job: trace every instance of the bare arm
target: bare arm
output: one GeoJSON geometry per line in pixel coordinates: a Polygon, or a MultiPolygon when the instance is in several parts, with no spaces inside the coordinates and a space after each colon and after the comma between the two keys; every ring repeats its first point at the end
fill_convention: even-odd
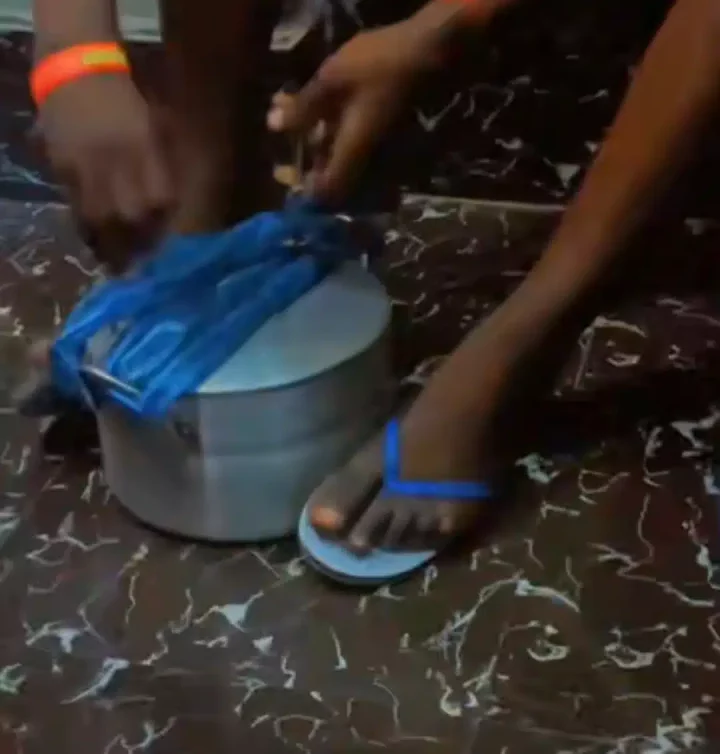
{"type": "Polygon", "coordinates": [[[575,200],[566,212],[558,231],[533,271],[497,313],[501,330],[511,334],[507,341],[511,351],[527,347],[597,279],[628,237],[645,218],[662,191],[683,166],[700,130],[706,123],[720,92],[720,4],[715,0],[677,0],[644,57],[615,121],[575,200]]]}
{"type": "Polygon", "coordinates": [[[115,0],[33,0],[33,11],[35,34],[35,59],[74,44],[116,40],[119,36],[115,0]]]}
{"type": "Polygon", "coordinates": [[[441,42],[451,43],[456,32],[475,27],[480,28],[484,27],[493,17],[506,8],[517,4],[521,0],[432,0],[415,13],[413,18],[421,26],[437,30],[438,36],[441,42]]]}
{"type": "Polygon", "coordinates": [[[647,215],[663,187],[680,170],[696,134],[706,122],[720,90],[720,3],[716,0],[677,0],[642,61],[619,113],[573,204],[568,208],[560,226],[538,263],[511,296],[461,344],[452,357],[456,369],[447,373],[454,375],[463,370],[479,375],[477,380],[456,381],[448,388],[439,377],[446,371],[438,371],[437,388],[464,391],[463,408],[481,414],[492,410],[514,371],[525,355],[540,344],[553,325],[595,283],[631,233],[647,215]]]}

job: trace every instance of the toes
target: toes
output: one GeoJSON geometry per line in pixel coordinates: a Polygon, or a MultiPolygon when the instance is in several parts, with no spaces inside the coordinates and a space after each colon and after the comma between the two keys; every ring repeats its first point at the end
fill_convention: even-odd
{"type": "Polygon", "coordinates": [[[387,509],[387,502],[382,498],[377,498],[368,506],[359,518],[352,526],[347,538],[349,548],[358,553],[365,553],[382,542],[385,534],[394,520],[394,511],[387,509]]]}
{"type": "Polygon", "coordinates": [[[452,503],[419,500],[415,502],[416,512],[406,533],[405,540],[405,546],[414,549],[432,549],[440,547],[457,529],[453,515],[456,505],[452,503]]]}
{"type": "Polygon", "coordinates": [[[311,524],[321,533],[327,533],[336,535],[341,533],[356,520],[363,505],[375,490],[376,479],[371,476],[361,476],[355,473],[352,469],[348,468],[326,480],[311,497],[309,502],[311,524]]]}
{"type": "Polygon", "coordinates": [[[406,509],[398,509],[391,512],[382,541],[382,546],[387,549],[399,549],[407,542],[407,536],[412,529],[413,519],[411,512],[406,509]]]}
{"type": "Polygon", "coordinates": [[[418,518],[415,513],[412,500],[393,501],[380,496],[371,503],[353,525],[347,535],[347,547],[358,554],[365,553],[378,546],[388,550],[397,550],[421,546],[421,539],[417,535],[418,518]]]}
{"type": "Polygon", "coordinates": [[[470,526],[475,520],[479,514],[479,508],[478,504],[468,504],[448,502],[442,502],[437,509],[437,523],[438,531],[443,535],[449,535],[463,530],[470,526]]]}
{"type": "Polygon", "coordinates": [[[378,490],[381,482],[381,464],[376,441],[373,441],[362,450],[339,472],[331,476],[314,492],[309,501],[310,519],[313,526],[321,533],[338,535],[354,524],[362,515],[363,507],[378,490]]]}
{"type": "Polygon", "coordinates": [[[414,519],[411,526],[408,527],[405,538],[407,547],[411,547],[415,549],[423,549],[434,546],[440,538],[439,534],[440,528],[438,522],[437,509],[432,509],[419,512],[414,519]]]}
{"type": "Polygon", "coordinates": [[[437,524],[439,533],[444,535],[449,534],[455,529],[455,518],[451,513],[446,513],[438,516],[437,520],[437,524]]]}
{"type": "MultiPolygon", "coordinates": [[[[332,532],[339,532],[343,527],[344,521],[344,517],[342,513],[324,502],[320,502],[313,505],[311,509],[311,521],[313,526],[320,530],[332,532]]],[[[335,495],[331,496],[329,489],[327,492],[321,488],[321,493],[323,496],[327,494],[329,500],[335,499],[335,495]]]]}
{"type": "Polygon", "coordinates": [[[394,500],[380,496],[372,502],[352,525],[347,535],[347,546],[356,553],[366,553],[375,546],[390,550],[407,549],[426,549],[438,547],[449,538],[467,530],[480,515],[481,509],[477,506],[448,501],[437,502],[425,500],[401,499],[394,500]]]}

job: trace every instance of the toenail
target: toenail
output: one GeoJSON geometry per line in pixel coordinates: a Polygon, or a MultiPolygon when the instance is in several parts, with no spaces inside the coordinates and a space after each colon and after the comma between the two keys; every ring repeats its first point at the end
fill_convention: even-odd
{"type": "Polygon", "coordinates": [[[312,511],[312,516],[311,516],[313,524],[319,527],[332,530],[339,529],[344,521],[341,516],[335,509],[324,507],[320,507],[312,511]]]}
{"type": "Polygon", "coordinates": [[[352,538],[349,540],[349,544],[352,549],[362,552],[367,550],[368,546],[367,542],[363,539],[359,538],[352,538]]]}

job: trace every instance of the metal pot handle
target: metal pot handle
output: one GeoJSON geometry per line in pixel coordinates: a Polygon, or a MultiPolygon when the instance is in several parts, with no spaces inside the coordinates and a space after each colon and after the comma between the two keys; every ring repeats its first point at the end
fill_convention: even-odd
{"type": "MultiPolygon", "coordinates": [[[[96,382],[101,382],[106,386],[123,392],[131,398],[138,398],[141,392],[135,387],[116,378],[97,366],[85,365],[80,370],[84,378],[96,382]]],[[[184,419],[170,415],[167,423],[181,442],[190,449],[197,450],[199,446],[199,438],[197,430],[191,423],[184,419]]]]}
{"type": "Polygon", "coordinates": [[[79,369],[82,376],[92,382],[98,382],[102,383],[106,386],[120,391],[133,398],[140,397],[140,391],[132,385],[119,380],[102,369],[95,366],[86,364],[79,369]]]}

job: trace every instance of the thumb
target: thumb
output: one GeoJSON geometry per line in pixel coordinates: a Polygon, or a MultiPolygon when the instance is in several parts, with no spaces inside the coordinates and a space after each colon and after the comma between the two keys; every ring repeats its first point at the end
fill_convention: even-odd
{"type": "Polygon", "coordinates": [[[320,72],[312,79],[298,92],[292,95],[281,92],[274,96],[271,105],[267,118],[267,126],[272,131],[280,132],[309,130],[319,121],[324,118],[336,89],[331,79],[324,77],[320,72]]]}

